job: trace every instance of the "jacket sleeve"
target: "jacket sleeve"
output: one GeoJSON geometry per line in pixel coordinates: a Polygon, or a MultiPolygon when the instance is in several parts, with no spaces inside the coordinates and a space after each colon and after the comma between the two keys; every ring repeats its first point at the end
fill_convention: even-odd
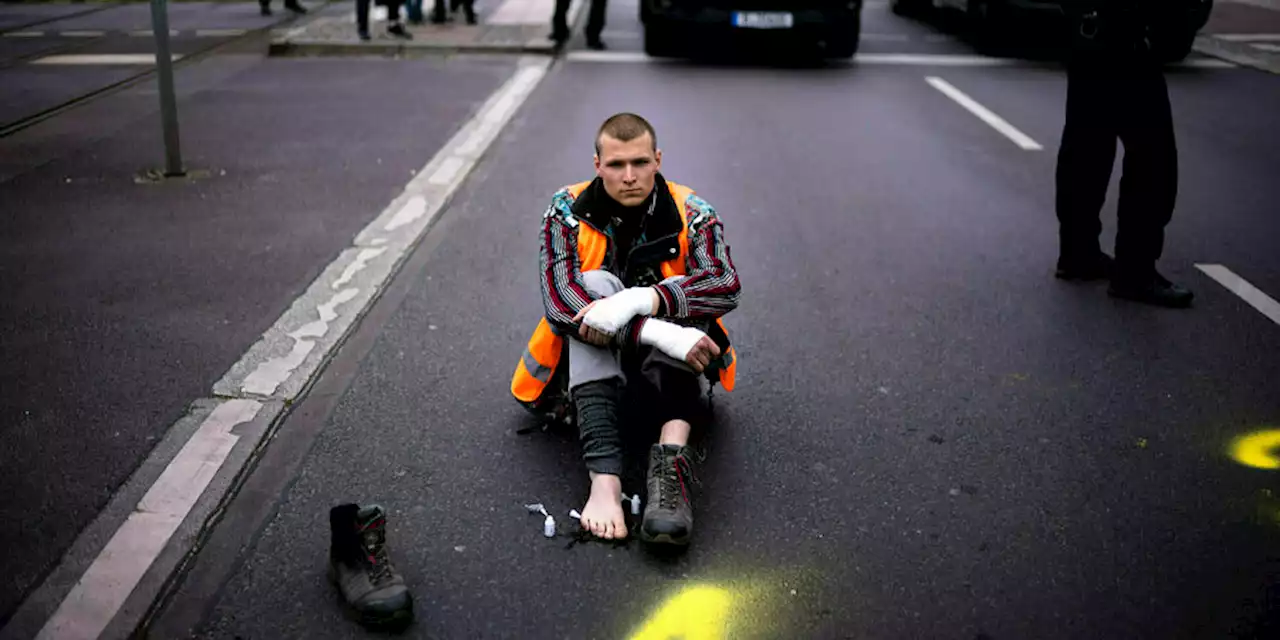
{"type": "Polygon", "coordinates": [[[738,308],[741,288],[738,275],[731,258],[729,245],[725,242],[723,226],[714,207],[697,195],[691,195],[686,202],[689,220],[688,231],[689,247],[685,277],[656,285],[668,317],[682,319],[714,319],[720,317],[738,308]]]}
{"type": "Polygon", "coordinates": [[[562,190],[555,198],[544,214],[540,239],[540,285],[545,316],[555,332],[561,335],[577,337],[579,324],[573,321],[574,316],[596,298],[585,287],[580,268],[577,243],[577,223],[568,212],[569,200],[567,192],[562,190]]]}

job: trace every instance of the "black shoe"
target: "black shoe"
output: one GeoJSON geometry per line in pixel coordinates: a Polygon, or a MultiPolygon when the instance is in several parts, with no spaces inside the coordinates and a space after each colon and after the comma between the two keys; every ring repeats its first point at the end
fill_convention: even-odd
{"type": "Polygon", "coordinates": [[[395,37],[407,40],[411,40],[413,36],[405,28],[401,23],[392,23],[387,29],[387,33],[394,37],[395,37]]]}
{"type": "Polygon", "coordinates": [[[603,41],[598,38],[589,38],[587,41],[587,47],[593,50],[602,51],[606,49],[607,47],[603,41]]]}
{"type": "Polygon", "coordinates": [[[302,15],[308,12],[305,8],[295,1],[295,2],[285,2],[285,8],[297,14],[302,15]]]}
{"type": "Polygon", "coordinates": [[[684,546],[689,544],[693,527],[693,517],[691,504],[693,475],[686,447],[658,444],[651,447],[647,481],[648,498],[639,533],[640,538],[646,542],[684,546]]]}
{"type": "Polygon", "coordinates": [[[367,30],[358,30],[358,36],[361,41],[370,41],[371,39],[370,35],[367,30]]]}
{"type": "Polygon", "coordinates": [[[404,580],[390,560],[386,542],[386,518],[384,510],[377,505],[362,508],[354,504],[345,504],[330,509],[331,543],[328,578],[338,589],[348,606],[349,612],[365,626],[387,628],[407,626],[413,620],[413,602],[404,580]]]}
{"type": "Polygon", "coordinates": [[[268,17],[274,15],[271,9],[268,5],[262,4],[264,5],[260,5],[260,15],[268,17]]]}
{"type": "Polygon", "coordinates": [[[548,35],[548,39],[561,45],[569,39],[569,34],[565,32],[555,31],[554,30],[548,35]]]}
{"type": "Polygon", "coordinates": [[[1090,255],[1077,256],[1064,254],[1059,257],[1055,273],[1055,277],[1066,280],[1096,280],[1110,277],[1113,269],[1114,260],[1105,253],[1099,251],[1090,255]]]}
{"type": "Polygon", "coordinates": [[[1154,270],[1142,275],[1118,274],[1112,278],[1108,292],[1111,296],[1164,307],[1177,308],[1189,307],[1194,297],[1192,292],[1169,281],[1154,270]]]}

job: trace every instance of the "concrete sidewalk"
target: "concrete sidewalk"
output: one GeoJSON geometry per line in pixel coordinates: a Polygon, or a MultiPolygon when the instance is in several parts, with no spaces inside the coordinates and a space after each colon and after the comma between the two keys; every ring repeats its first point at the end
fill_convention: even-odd
{"type": "Polygon", "coordinates": [[[1280,0],[1218,0],[1209,21],[1196,40],[1195,51],[1212,56],[1241,65],[1280,75],[1280,0]]]}
{"type": "MultiPolygon", "coordinates": [[[[556,0],[483,0],[477,4],[478,25],[467,25],[460,15],[453,15],[447,24],[405,25],[413,36],[413,40],[403,40],[386,34],[385,7],[373,7],[370,16],[370,41],[362,41],[357,37],[355,2],[350,0],[331,5],[295,28],[276,31],[270,49],[272,55],[281,56],[334,55],[365,55],[370,54],[406,57],[417,55],[461,52],[472,53],[530,53],[553,54],[559,46],[548,38],[556,0]]],[[[569,11],[569,24],[575,24],[586,5],[583,0],[574,0],[569,11]]],[[[424,0],[423,12],[430,12],[431,0],[424,0]]]]}

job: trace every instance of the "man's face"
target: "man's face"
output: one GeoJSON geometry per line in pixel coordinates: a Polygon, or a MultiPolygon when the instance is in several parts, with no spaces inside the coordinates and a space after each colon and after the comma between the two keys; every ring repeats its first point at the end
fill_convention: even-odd
{"type": "Polygon", "coordinates": [[[655,178],[661,166],[661,152],[654,150],[652,136],[646,133],[630,141],[623,142],[605,134],[600,137],[600,153],[595,158],[595,168],[609,195],[624,206],[635,206],[643,203],[654,188],[655,178]]]}

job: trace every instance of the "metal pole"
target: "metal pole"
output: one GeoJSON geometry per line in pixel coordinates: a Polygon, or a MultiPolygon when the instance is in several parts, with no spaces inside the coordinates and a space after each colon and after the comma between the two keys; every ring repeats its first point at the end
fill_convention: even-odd
{"type": "Polygon", "coordinates": [[[156,55],[166,162],[165,176],[180,176],[185,174],[181,159],[179,136],[169,40],[169,30],[167,18],[167,0],[151,0],[150,5],[156,48],[156,55]]]}

